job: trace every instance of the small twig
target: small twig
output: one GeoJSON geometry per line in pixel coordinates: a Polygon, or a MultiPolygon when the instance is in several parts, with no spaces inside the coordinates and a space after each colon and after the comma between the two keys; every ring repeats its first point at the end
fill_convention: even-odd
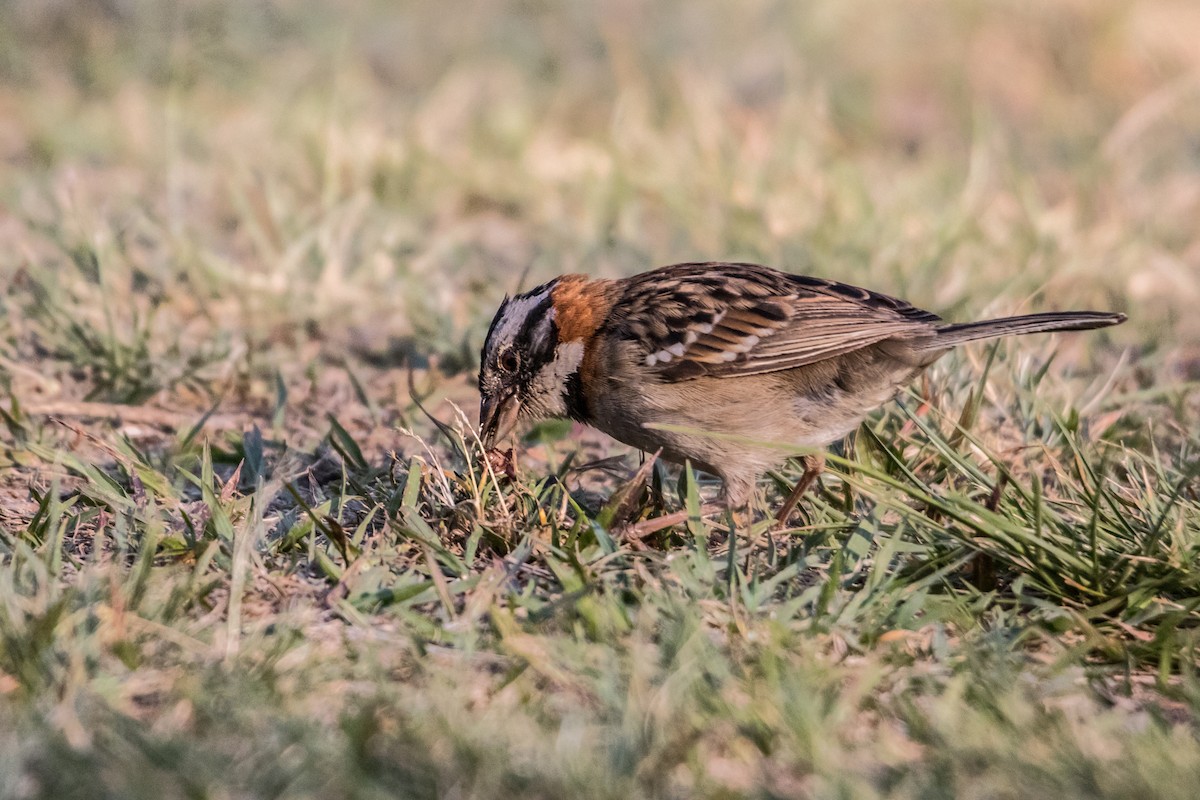
{"type": "Polygon", "coordinates": [[[599,516],[599,520],[607,527],[619,525],[630,515],[646,484],[654,464],[661,454],[661,448],[649,456],[631,479],[617,489],[599,516]]]}
{"type": "MultiPolygon", "coordinates": [[[[691,513],[686,509],[674,513],[641,521],[624,529],[626,538],[639,540],[650,534],[687,521],[691,513]]],[[[726,509],[723,504],[714,502],[703,505],[700,510],[700,517],[710,516],[721,512],[726,509]]]]}

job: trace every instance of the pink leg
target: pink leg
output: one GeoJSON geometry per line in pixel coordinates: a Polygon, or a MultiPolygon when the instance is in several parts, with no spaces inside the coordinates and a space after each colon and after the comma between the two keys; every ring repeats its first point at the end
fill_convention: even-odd
{"type": "Polygon", "coordinates": [[[824,467],[825,459],[823,453],[815,453],[801,457],[805,468],[801,477],[787,497],[776,515],[777,524],[786,524],[799,501],[817,479],[824,467]]]}

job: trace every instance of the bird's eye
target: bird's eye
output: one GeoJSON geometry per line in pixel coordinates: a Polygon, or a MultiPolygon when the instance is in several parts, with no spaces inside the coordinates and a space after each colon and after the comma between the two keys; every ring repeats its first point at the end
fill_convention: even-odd
{"type": "Polygon", "coordinates": [[[500,368],[505,372],[514,373],[519,369],[519,359],[515,351],[510,350],[501,355],[499,361],[500,368]]]}

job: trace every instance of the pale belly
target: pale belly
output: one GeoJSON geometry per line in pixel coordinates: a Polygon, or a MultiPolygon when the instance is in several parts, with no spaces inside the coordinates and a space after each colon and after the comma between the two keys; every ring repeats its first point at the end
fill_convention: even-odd
{"type": "Polygon", "coordinates": [[[828,445],[854,431],[865,416],[895,395],[898,376],[882,375],[875,385],[846,387],[835,384],[799,385],[794,375],[784,372],[746,378],[704,378],[672,384],[655,384],[643,392],[615,391],[601,392],[592,410],[594,426],[621,441],[652,453],[661,448],[665,459],[678,462],[689,460],[705,470],[719,474],[750,469],[758,472],[780,463],[789,456],[828,445]]]}

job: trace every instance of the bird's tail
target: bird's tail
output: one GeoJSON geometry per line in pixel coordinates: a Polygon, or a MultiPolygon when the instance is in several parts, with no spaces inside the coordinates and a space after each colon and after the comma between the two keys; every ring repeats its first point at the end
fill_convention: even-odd
{"type": "Polygon", "coordinates": [[[1071,312],[1043,313],[1001,318],[975,322],[944,325],[936,329],[936,335],[927,345],[928,349],[938,349],[947,348],[973,341],[1011,335],[1019,335],[1043,332],[1088,330],[1120,324],[1126,320],[1126,314],[1078,311],[1071,312]]]}

